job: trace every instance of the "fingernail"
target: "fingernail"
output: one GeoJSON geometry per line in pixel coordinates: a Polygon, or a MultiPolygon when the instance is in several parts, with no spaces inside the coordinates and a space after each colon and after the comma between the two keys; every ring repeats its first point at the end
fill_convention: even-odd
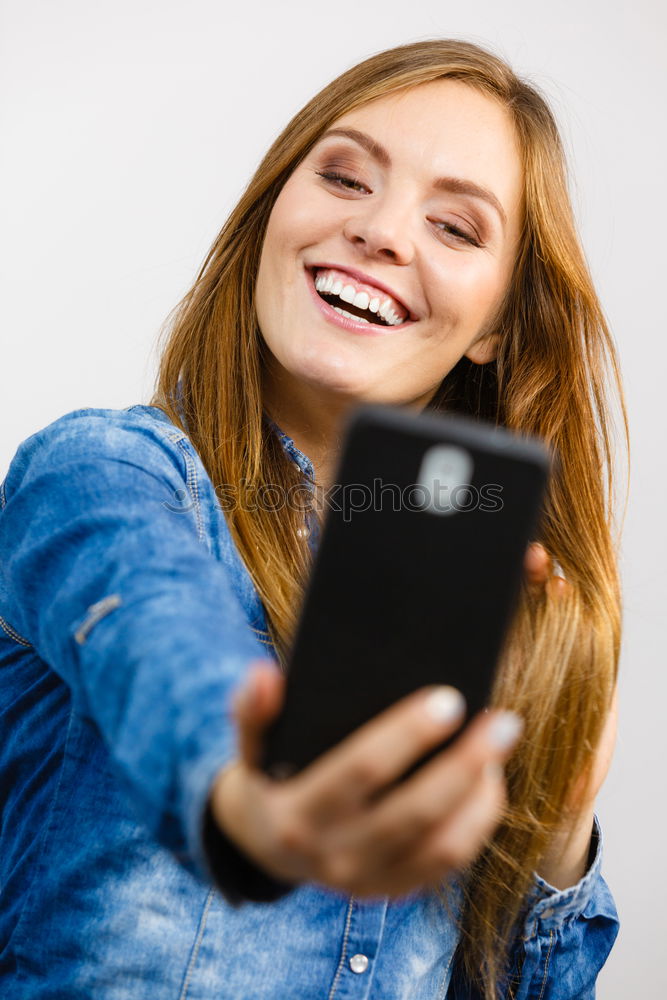
{"type": "Polygon", "coordinates": [[[428,713],[436,722],[448,723],[453,721],[463,714],[465,707],[465,700],[462,694],[456,689],[450,686],[443,686],[435,689],[426,699],[425,706],[428,713]]]}
{"type": "Polygon", "coordinates": [[[552,575],[559,578],[565,580],[566,578],[563,568],[557,560],[552,559],[552,575]]]}
{"type": "Polygon", "coordinates": [[[523,729],[523,720],[516,713],[505,711],[498,715],[491,723],[489,727],[488,736],[489,742],[497,749],[504,750],[508,749],[515,744],[523,729]]]}

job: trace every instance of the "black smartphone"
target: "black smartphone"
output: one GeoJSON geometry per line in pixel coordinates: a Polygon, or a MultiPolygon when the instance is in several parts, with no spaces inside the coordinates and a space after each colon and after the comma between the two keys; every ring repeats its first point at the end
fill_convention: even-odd
{"type": "MultiPolygon", "coordinates": [[[[498,658],[518,598],[526,549],[536,527],[552,455],[541,442],[476,420],[429,411],[417,413],[384,404],[358,405],[346,424],[335,483],[327,493],[323,525],[288,662],[284,705],[265,735],[261,767],[276,780],[293,775],[373,717],[417,688],[433,684],[451,684],[465,695],[468,720],[488,703],[498,658]]],[[[403,779],[446,745],[445,741],[404,774],[403,779]]]]}

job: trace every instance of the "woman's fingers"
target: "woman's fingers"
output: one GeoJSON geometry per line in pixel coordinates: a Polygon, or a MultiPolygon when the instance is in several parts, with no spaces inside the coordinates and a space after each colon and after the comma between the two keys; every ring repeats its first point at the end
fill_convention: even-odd
{"type": "Polygon", "coordinates": [[[418,844],[413,844],[397,854],[393,861],[385,864],[379,880],[379,872],[369,872],[367,879],[357,884],[356,894],[362,896],[379,894],[401,895],[420,887],[421,889],[434,888],[454,871],[470,863],[478,855],[490,838],[502,815],[506,800],[505,784],[502,769],[491,766],[483,769],[469,793],[454,813],[443,822],[436,824],[418,844]]]}
{"type": "Polygon", "coordinates": [[[260,756],[262,735],[269,722],[278,714],[284,697],[285,679],[275,664],[269,660],[258,660],[251,663],[248,678],[234,698],[234,711],[238,724],[239,749],[241,757],[248,766],[258,767],[260,756]]]}
{"type": "Polygon", "coordinates": [[[555,574],[545,583],[545,589],[549,596],[554,597],[560,597],[566,594],[570,586],[566,579],[562,575],[555,574]]]}
{"type": "Polygon", "coordinates": [[[550,561],[548,554],[544,546],[539,543],[531,543],[527,548],[524,559],[524,571],[526,579],[529,585],[539,587],[545,584],[551,572],[550,561]]]}
{"type": "Polygon", "coordinates": [[[342,824],[326,842],[327,849],[343,858],[356,859],[367,869],[382,869],[407,850],[415,849],[434,828],[452,820],[481,781],[488,783],[489,775],[495,778],[494,787],[498,786],[498,768],[502,779],[502,765],[512,752],[522,728],[521,722],[515,714],[496,711],[479,715],[453,745],[425,764],[411,777],[392,790],[370,810],[366,811],[342,824]]]}
{"type": "Polygon", "coordinates": [[[526,581],[530,589],[536,594],[544,590],[552,597],[558,597],[565,594],[569,586],[564,576],[564,572],[558,563],[550,557],[544,546],[539,543],[531,543],[527,548],[524,560],[524,570],[526,581]]]}
{"type": "Polygon", "coordinates": [[[353,813],[386,786],[401,776],[409,767],[459,728],[465,713],[465,702],[459,691],[449,687],[436,687],[417,691],[398,702],[361,727],[290,780],[294,796],[303,803],[303,818],[317,825],[324,825],[353,813]]]}
{"type": "Polygon", "coordinates": [[[451,820],[437,827],[424,843],[421,854],[414,855],[414,864],[432,867],[430,878],[440,879],[441,873],[440,866],[443,860],[451,867],[459,868],[470,863],[489,840],[499,821],[506,803],[506,792],[503,768],[486,767],[482,772],[478,787],[467,798],[451,820]]]}
{"type": "Polygon", "coordinates": [[[464,714],[463,698],[453,689],[434,688],[417,691],[382,713],[298,774],[283,782],[272,782],[256,767],[263,730],[282,705],[285,679],[271,662],[254,664],[247,688],[239,693],[236,708],[243,759],[223,773],[213,791],[214,811],[221,825],[264,869],[286,880],[314,880],[342,890],[398,894],[437,879],[475,855],[497,819],[504,778],[489,768],[508,759],[521,724],[513,714],[494,711],[478,715],[450,748],[443,750],[396,786],[395,782],[408,768],[459,728],[464,714]]]}

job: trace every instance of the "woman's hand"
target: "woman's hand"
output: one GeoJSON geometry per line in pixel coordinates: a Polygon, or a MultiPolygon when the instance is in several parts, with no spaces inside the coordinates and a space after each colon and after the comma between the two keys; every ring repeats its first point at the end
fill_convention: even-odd
{"type": "Polygon", "coordinates": [[[314,881],[357,896],[398,895],[437,883],[478,854],[498,822],[506,798],[502,768],[522,725],[513,714],[494,711],[478,715],[456,742],[428,762],[396,788],[386,790],[409,766],[455,731],[463,720],[463,698],[451,688],[426,688],[413,693],[365,724],[298,774],[282,782],[274,782],[256,766],[263,730],[282,705],[285,678],[271,662],[259,661],[234,705],[239,726],[241,758],[218,775],[211,796],[212,813],[225,833],[266,872],[286,882],[314,881]]]}
{"type": "MultiPolygon", "coordinates": [[[[452,709],[448,720],[434,718],[427,707],[430,688],[415,692],[365,725],[293,778],[277,784],[257,767],[263,731],[282,706],[285,678],[270,661],[258,661],[236,700],[240,759],[220,772],[211,794],[212,813],[225,833],[264,870],[286,882],[316,881],[359,896],[397,895],[439,883],[451,872],[474,859],[496,827],[506,798],[502,764],[512,751],[520,726],[511,731],[514,717],[498,712],[480,713],[457,742],[431,760],[397,788],[385,791],[410,765],[460,727],[463,706],[456,714],[457,693],[448,688],[439,698],[452,709]]],[[[569,856],[555,844],[554,860],[542,873],[553,885],[573,877],[580,867],[583,841],[589,844],[592,816],[568,834],[569,856]]],[[[558,597],[569,585],[554,573],[551,561],[541,544],[533,544],[526,553],[525,568],[528,585],[558,597]]],[[[611,720],[591,782],[580,794],[594,797],[608,769],[613,739],[611,720]]]]}
{"type": "Polygon", "coordinates": [[[531,543],[528,547],[524,562],[524,569],[527,582],[530,588],[536,593],[543,589],[552,597],[558,597],[566,592],[568,585],[563,575],[560,566],[552,560],[544,546],[539,543],[531,543]]]}

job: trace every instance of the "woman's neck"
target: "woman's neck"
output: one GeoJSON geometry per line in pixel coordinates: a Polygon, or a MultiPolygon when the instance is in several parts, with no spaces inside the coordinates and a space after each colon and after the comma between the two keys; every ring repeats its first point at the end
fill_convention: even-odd
{"type": "Polygon", "coordinates": [[[320,490],[327,490],[332,485],[340,452],[346,416],[358,403],[357,399],[342,398],[332,393],[327,396],[312,391],[306,386],[300,386],[298,390],[277,391],[275,384],[266,384],[264,395],[264,409],[275,422],[294,442],[297,448],[312,461],[316,484],[320,490]]]}
{"type": "MultiPolygon", "coordinates": [[[[264,409],[275,422],[294,442],[297,448],[311,460],[318,489],[326,492],[333,483],[342,444],[342,440],[347,419],[352,410],[362,402],[356,397],[325,390],[321,386],[313,387],[300,380],[293,379],[285,371],[264,373],[263,400],[264,409]]],[[[437,387],[418,399],[401,405],[420,412],[437,391],[437,387]]]]}

